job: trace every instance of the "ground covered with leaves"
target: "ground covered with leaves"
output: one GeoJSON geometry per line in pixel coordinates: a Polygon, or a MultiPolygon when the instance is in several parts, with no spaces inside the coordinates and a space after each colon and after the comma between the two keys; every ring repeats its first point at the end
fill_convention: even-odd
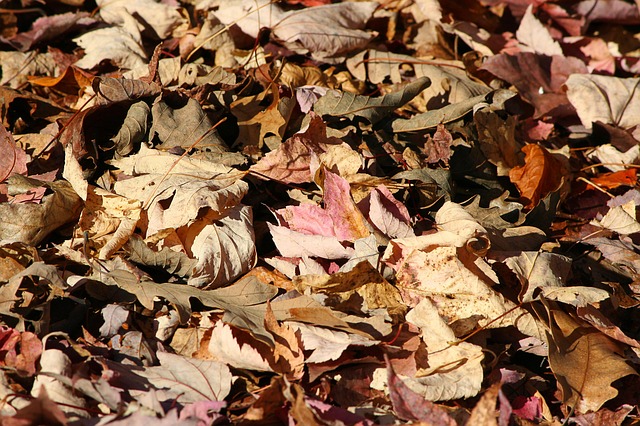
{"type": "Polygon", "coordinates": [[[640,201],[636,172],[640,159],[640,13],[637,4],[621,0],[384,0],[380,2],[315,0],[96,0],[2,1],[0,28],[0,412],[2,425],[276,424],[325,425],[423,424],[428,425],[613,425],[638,423],[640,347],[640,228],[636,208],[640,201]]]}

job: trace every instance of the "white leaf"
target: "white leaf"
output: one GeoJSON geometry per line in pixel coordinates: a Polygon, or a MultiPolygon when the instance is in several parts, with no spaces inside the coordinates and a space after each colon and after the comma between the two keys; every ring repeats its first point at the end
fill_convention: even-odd
{"type": "Polygon", "coordinates": [[[533,4],[529,4],[525,14],[516,33],[516,37],[519,42],[529,47],[530,51],[540,54],[549,56],[558,55],[563,55],[562,49],[559,43],[552,38],[548,30],[534,15],[532,11],[533,4]]]}

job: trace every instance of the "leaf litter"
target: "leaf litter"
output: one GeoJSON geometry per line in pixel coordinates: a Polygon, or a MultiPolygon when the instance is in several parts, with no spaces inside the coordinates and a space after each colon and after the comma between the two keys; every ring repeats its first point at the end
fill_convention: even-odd
{"type": "Polygon", "coordinates": [[[381,424],[488,425],[633,424],[638,423],[640,267],[637,172],[640,163],[638,110],[638,5],[624,1],[535,2],[490,0],[402,2],[300,1],[100,1],[96,4],[75,0],[42,4],[7,2],[2,10],[0,174],[0,423],[30,425],[238,424],[367,425],[381,424]]]}

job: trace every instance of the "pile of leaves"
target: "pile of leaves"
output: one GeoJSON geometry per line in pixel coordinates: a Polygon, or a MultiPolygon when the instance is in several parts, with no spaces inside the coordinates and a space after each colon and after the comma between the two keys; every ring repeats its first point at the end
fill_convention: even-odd
{"type": "Polygon", "coordinates": [[[640,343],[640,233],[637,171],[640,161],[640,49],[638,5],[622,0],[384,0],[380,2],[315,0],[94,0],[5,0],[0,11],[0,69],[0,413],[3,425],[243,424],[360,425],[415,423],[432,425],[633,424],[638,422],[640,343]]]}

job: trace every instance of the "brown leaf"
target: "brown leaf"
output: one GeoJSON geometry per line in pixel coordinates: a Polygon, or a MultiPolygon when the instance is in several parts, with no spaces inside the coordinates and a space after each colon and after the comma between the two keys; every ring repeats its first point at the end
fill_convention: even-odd
{"type": "Polygon", "coordinates": [[[21,409],[12,417],[0,416],[0,423],[4,426],[20,426],[39,425],[44,424],[52,426],[63,426],[68,424],[65,414],[60,409],[58,405],[48,397],[46,389],[42,388],[39,393],[37,398],[33,400],[25,407],[21,409]]]}
{"type": "Polygon", "coordinates": [[[279,324],[268,301],[265,318],[265,327],[273,336],[275,344],[272,355],[273,359],[272,369],[277,372],[282,374],[291,379],[301,379],[304,372],[304,356],[300,334],[285,324],[279,324]]]}
{"type": "Polygon", "coordinates": [[[551,115],[558,117],[574,114],[573,108],[569,102],[562,88],[570,74],[587,73],[587,67],[583,62],[574,57],[567,57],[556,55],[552,57],[538,55],[528,52],[522,52],[514,55],[500,54],[489,58],[484,63],[481,68],[514,85],[523,97],[535,107],[535,119],[544,115],[551,115]]]}
{"type": "Polygon", "coordinates": [[[472,425],[497,426],[498,424],[497,418],[498,414],[496,410],[496,404],[501,385],[500,383],[496,383],[484,392],[484,393],[472,411],[470,416],[466,424],[470,426],[472,425]]]}
{"type": "Polygon", "coordinates": [[[550,193],[559,189],[568,173],[563,163],[557,159],[548,151],[543,147],[536,144],[529,144],[521,149],[526,154],[524,166],[518,167],[514,167],[509,173],[509,178],[517,187],[520,192],[521,196],[526,203],[525,207],[530,209],[534,207],[544,198],[550,193]]]}
{"type": "Polygon", "coordinates": [[[599,410],[604,403],[618,395],[618,390],[613,387],[612,383],[626,376],[637,373],[631,366],[627,364],[622,356],[622,345],[590,326],[573,318],[552,302],[544,301],[550,320],[550,330],[547,334],[549,345],[549,360],[550,366],[558,381],[558,385],[562,393],[562,401],[575,409],[580,413],[599,410]]]}

